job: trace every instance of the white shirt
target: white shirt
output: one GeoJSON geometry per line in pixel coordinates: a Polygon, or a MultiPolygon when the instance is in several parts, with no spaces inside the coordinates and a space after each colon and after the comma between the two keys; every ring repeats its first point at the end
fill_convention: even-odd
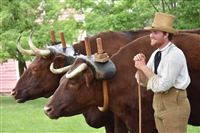
{"type": "Polygon", "coordinates": [[[189,76],[188,71],[186,59],[183,52],[177,47],[172,43],[170,41],[164,48],[155,50],[152,54],[147,64],[148,67],[153,71],[154,71],[154,57],[157,51],[161,50],[161,60],[159,65],[157,71],[158,74],[153,76],[148,80],[147,85],[147,89],[151,89],[154,92],[163,92],[168,90],[172,87],[176,87],[175,88],[184,90],[187,88],[191,81],[189,76]]]}

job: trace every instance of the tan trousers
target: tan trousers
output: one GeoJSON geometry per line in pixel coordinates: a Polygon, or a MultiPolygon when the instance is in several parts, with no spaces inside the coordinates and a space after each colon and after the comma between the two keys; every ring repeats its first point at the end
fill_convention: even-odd
{"type": "Polygon", "coordinates": [[[154,93],[153,103],[154,115],[156,125],[156,129],[157,127],[159,133],[186,133],[187,131],[187,125],[189,117],[190,111],[190,105],[189,100],[188,100],[186,91],[175,89],[177,88],[171,88],[168,92],[160,93],[154,93]]]}

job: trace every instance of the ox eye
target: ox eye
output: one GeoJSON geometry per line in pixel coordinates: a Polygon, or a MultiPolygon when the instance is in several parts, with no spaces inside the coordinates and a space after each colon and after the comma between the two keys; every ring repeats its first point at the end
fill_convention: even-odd
{"type": "Polygon", "coordinates": [[[73,89],[77,88],[77,82],[74,80],[70,81],[70,83],[68,85],[69,88],[73,89]]]}
{"type": "Polygon", "coordinates": [[[74,86],[74,84],[75,86],[77,82],[73,80],[73,82],[72,80],[70,84],[74,86]]]}
{"type": "Polygon", "coordinates": [[[33,71],[38,71],[39,69],[35,67],[34,69],[33,67],[33,71]]]}
{"type": "Polygon", "coordinates": [[[32,69],[32,74],[34,74],[40,70],[36,67],[35,67],[33,68],[32,69]]]}

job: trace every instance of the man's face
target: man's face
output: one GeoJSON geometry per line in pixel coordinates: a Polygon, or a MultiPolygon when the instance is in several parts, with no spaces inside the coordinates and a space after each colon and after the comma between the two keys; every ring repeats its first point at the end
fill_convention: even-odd
{"type": "Polygon", "coordinates": [[[151,42],[151,46],[158,48],[162,46],[165,42],[165,40],[166,34],[165,34],[161,31],[153,30],[152,32],[151,30],[150,36],[151,42]]]}

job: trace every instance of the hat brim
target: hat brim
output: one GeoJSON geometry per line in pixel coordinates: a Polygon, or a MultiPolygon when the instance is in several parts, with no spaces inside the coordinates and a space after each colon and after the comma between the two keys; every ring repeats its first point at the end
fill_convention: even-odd
{"type": "Polygon", "coordinates": [[[153,30],[151,31],[155,30],[167,32],[169,33],[176,34],[177,32],[175,29],[167,27],[159,27],[147,26],[149,27],[144,27],[144,30],[153,30]]]}

